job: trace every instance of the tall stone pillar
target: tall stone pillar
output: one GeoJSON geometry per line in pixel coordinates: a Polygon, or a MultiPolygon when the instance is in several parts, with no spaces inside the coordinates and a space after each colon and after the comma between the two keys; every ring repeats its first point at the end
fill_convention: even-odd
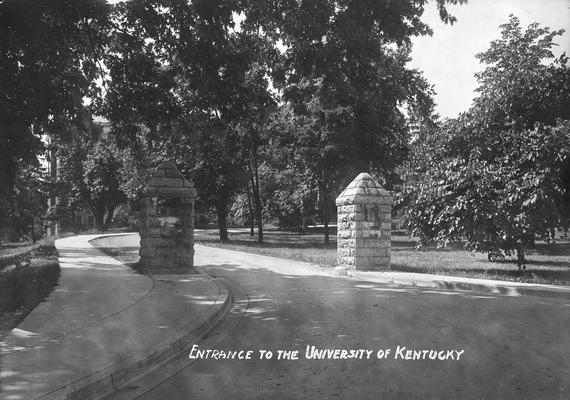
{"type": "Polygon", "coordinates": [[[390,269],[391,261],[391,212],[393,200],[392,196],[377,182],[367,173],[361,173],[354,179],[336,199],[338,218],[337,256],[339,265],[358,270],[385,270],[390,269]]]}
{"type": "Polygon", "coordinates": [[[196,194],[193,184],[185,179],[173,164],[168,161],[159,166],[155,173],[147,182],[142,201],[139,222],[139,228],[141,240],[139,253],[141,264],[146,268],[156,269],[178,267],[192,268],[194,251],[194,201],[196,194]]]}

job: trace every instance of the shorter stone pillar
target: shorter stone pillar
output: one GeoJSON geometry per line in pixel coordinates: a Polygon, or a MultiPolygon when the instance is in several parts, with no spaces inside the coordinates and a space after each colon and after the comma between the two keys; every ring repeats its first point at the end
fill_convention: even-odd
{"type": "Polygon", "coordinates": [[[338,219],[337,224],[337,260],[339,265],[358,270],[385,270],[390,269],[391,261],[391,213],[393,198],[386,190],[367,173],[361,173],[354,179],[336,199],[338,219]]]}
{"type": "Polygon", "coordinates": [[[192,268],[194,251],[194,201],[196,194],[193,184],[185,178],[171,162],[162,163],[153,175],[147,182],[142,200],[139,224],[141,241],[139,254],[141,264],[146,268],[158,269],[176,267],[192,268]]]}

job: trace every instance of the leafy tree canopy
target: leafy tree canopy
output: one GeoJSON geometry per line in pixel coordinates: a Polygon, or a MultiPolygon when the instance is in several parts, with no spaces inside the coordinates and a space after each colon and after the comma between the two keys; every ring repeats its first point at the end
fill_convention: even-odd
{"type": "Polygon", "coordinates": [[[39,136],[43,133],[42,129],[56,117],[75,118],[83,112],[83,98],[98,91],[95,79],[99,72],[97,62],[102,40],[102,28],[106,22],[108,6],[104,0],[81,0],[72,2],[64,0],[8,0],[0,3],[0,188],[10,190],[18,167],[35,162],[41,147],[39,136]]]}
{"type": "MultiPolygon", "coordinates": [[[[233,195],[251,184],[260,229],[264,201],[260,197],[267,172],[273,141],[268,127],[277,104],[293,109],[293,137],[285,138],[287,150],[297,152],[294,165],[300,165],[311,184],[303,193],[318,193],[324,223],[328,220],[327,206],[338,187],[349,180],[350,170],[373,169],[389,184],[398,181],[394,170],[406,155],[410,130],[406,122],[434,120],[432,90],[419,72],[405,67],[409,57],[411,36],[429,34],[431,29],[420,20],[428,0],[374,1],[338,0],[299,1],[261,0],[161,0],[127,1],[111,5],[103,0],[25,0],[0,2],[0,70],[2,77],[0,124],[3,158],[1,187],[12,187],[10,180],[22,163],[34,161],[42,146],[37,138],[44,133],[78,135],[90,114],[101,114],[111,119],[116,145],[129,148],[124,154],[123,171],[128,164],[149,167],[150,158],[171,158],[198,183],[200,195],[216,208],[223,219],[233,195]],[[57,129],[63,125],[75,129],[57,129]]],[[[80,194],[83,202],[99,202],[106,190],[116,193],[117,184],[106,175],[106,166],[117,153],[91,139],[65,137],[60,142],[77,166],[69,198],[76,199],[82,185],[88,185],[89,193],[80,194]],[[90,146],[72,155],[73,143],[90,146]]],[[[139,174],[133,173],[118,185],[132,197],[139,191],[139,174]]],[[[454,22],[445,5],[466,2],[462,0],[435,0],[443,21],[454,22]]],[[[290,177],[299,172],[291,168],[290,177]]]]}
{"type": "Polygon", "coordinates": [[[566,231],[570,225],[570,114],[570,75],[565,54],[551,62],[554,36],[563,35],[562,31],[551,32],[535,23],[523,31],[516,17],[511,16],[509,22],[501,26],[502,38],[491,43],[490,49],[477,56],[487,67],[477,75],[480,94],[469,111],[433,130],[424,132],[415,144],[411,165],[413,172],[408,176],[405,194],[401,200],[402,204],[408,202],[407,219],[410,228],[425,241],[436,240],[440,242],[465,239],[471,248],[492,253],[517,251],[520,266],[524,260],[524,247],[532,246],[536,234],[546,239],[553,238],[556,229],[566,231]]]}

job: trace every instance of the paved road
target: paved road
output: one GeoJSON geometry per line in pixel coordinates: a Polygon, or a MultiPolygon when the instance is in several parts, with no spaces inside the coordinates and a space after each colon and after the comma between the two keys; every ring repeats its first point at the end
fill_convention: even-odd
{"type": "Polygon", "coordinates": [[[197,246],[196,262],[204,271],[229,283],[235,298],[234,311],[199,344],[199,350],[215,349],[224,351],[253,350],[252,360],[190,359],[186,354],[124,390],[114,398],[167,399],[323,399],[570,399],[570,340],[568,334],[570,323],[570,303],[563,299],[534,297],[517,297],[436,290],[392,287],[337,277],[323,270],[313,269],[267,257],[260,257],[197,246]],[[371,359],[306,359],[306,346],[314,346],[319,349],[372,350],[371,359]],[[277,360],[277,350],[298,351],[299,360],[277,360]],[[429,359],[405,360],[407,350],[423,351],[414,353],[429,359]],[[447,360],[430,360],[430,353],[422,350],[447,350],[437,354],[447,360]],[[273,351],[272,359],[259,360],[259,350],[273,351]],[[377,350],[391,350],[387,357],[379,359],[377,350]]]}

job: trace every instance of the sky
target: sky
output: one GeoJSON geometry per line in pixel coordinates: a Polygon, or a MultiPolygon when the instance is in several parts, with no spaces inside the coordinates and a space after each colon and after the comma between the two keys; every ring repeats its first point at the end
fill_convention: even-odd
{"type": "Polygon", "coordinates": [[[530,23],[537,22],[542,26],[547,26],[552,30],[565,29],[566,31],[562,37],[558,36],[556,42],[560,45],[553,50],[556,57],[564,52],[570,57],[570,0],[469,0],[467,4],[447,7],[458,20],[452,26],[443,24],[432,1],[427,6],[422,20],[430,25],[434,32],[433,36],[415,38],[410,66],[424,71],[424,75],[429,82],[434,85],[436,93],[437,112],[443,117],[455,118],[460,112],[468,110],[476,94],[474,91],[477,85],[474,74],[484,68],[474,56],[488,49],[491,41],[500,38],[499,25],[507,22],[510,14],[517,16],[524,31],[530,23]]]}

